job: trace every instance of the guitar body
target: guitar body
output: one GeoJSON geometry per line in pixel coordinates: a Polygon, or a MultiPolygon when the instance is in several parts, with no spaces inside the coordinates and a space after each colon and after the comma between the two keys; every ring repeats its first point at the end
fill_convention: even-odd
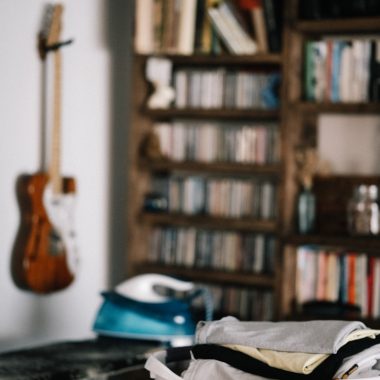
{"type": "Polygon", "coordinates": [[[74,268],[76,257],[75,235],[72,228],[72,209],[75,192],[75,183],[74,179],[66,177],[62,179],[62,194],[52,195],[47,173],[37,173],[33,175],[23,175],[19,177],[16,185],[21,219],[12,255],[11,267],[13,279],[18,287],[38,293],[47,293],[63,289],[70,285],[74,279],[74,268]]]}

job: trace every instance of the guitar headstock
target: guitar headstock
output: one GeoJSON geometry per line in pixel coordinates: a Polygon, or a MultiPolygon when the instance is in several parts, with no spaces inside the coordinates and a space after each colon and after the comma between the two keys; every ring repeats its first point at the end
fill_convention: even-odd
{"type": "Polygon", "coordinates": [[[39,36],[39,52],[42,59],[45,59],[47,52],[59,44],[59,40],[62,27],[62,22],[63,4],[48,4],[46,7],[41,30],[39,36]]]}

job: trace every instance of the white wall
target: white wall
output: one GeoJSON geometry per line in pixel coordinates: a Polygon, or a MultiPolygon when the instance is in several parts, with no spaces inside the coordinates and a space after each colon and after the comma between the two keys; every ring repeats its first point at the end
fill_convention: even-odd
{"type": "Polygon", "coordinates": [[[78,191],[76,210],[76,223],[80,252],[80,271],[73,285],[61,292],[46,296],[40,296],[18,290],[11,280],[9,265],[12,247],[19,221],[18,206],[16,202],[14,187],[17,176],[22,173],[33,173],[39,168],[41,144],[41,63],[36,50],[36,37],[39,30],[45,2],[41,0],[0,0],[0,177],[0,351],[26,345],[70,338],[76,339],[92,336],[91,326],[100,301],[99,291],[107,287],[108,267],[108,256],[109,184],[111,112],[111,56],[105,35],[105,8],[108,0],[64,0],[64,15],[63,38],[75,38],[74,45],[63,49],[63,123],[62,168],[64,174],[73,176],[77,179],[78,191]]]}
{"type": "Polygon", "coordinates": [[[318,148],[320,156],[323,160],[327,160],[331,166],[331,170],[336,174],[347,174],[380,175],[380,117],[372,115],[322,115],[319,120],[318,131],[318,148]]]}

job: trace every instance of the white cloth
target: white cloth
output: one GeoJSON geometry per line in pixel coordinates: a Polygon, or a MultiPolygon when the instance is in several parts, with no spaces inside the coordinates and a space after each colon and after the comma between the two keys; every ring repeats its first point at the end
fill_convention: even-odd
{"type": "Polygon", "coordinates": [[[338,380],[343,378],[346,379],[378,379],[380,375],[380,343],[367,349],[357,354],[344,359],[343,363],[334,376],[334,379],[338,380]]]}
{"type": "Polygon", "coordinates": [[[199,322],[196,331],[196,344],[203,344],[209,343],[216,344],[236,344],[277,351],[329,354],[336,353],[343,345],[347,343],[347,336],[354,331],[367,328],[361,321],[340,321],[330,320],[299,322],[243,322],[233,317],[225,317],[220,320],[208,322],[199,322]]]}

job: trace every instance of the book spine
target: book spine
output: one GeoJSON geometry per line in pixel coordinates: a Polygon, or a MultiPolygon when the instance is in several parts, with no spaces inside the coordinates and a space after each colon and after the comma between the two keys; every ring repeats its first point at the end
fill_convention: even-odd
{"type": "Polygon", "coordinates": [[[178,39],[177,52],[180,54],[189,55],[193,53],[194,51],[195,26],[196,20],[196,10],[197,0],[182,0],[181,3],[179,25],[178,39]]]}
{"type": "Polygon", "coordinates": [[[280,52],[282,47],[282,37],[281,28],[282,30],[281,22],[282,10],[280,6],[282,2],[273,0],[262,0],[266,26],[268,43],[271,52],[280,52]]]}
{"type": "Polygon", "coordinates": [[[140,0],[136,1],[135,16],[136,23],[134,44],[136,52],[142,54],[150,54],[154,52],[154,44],[153,27],[154,23],[153,12],[153,0],[140,0]]]}

